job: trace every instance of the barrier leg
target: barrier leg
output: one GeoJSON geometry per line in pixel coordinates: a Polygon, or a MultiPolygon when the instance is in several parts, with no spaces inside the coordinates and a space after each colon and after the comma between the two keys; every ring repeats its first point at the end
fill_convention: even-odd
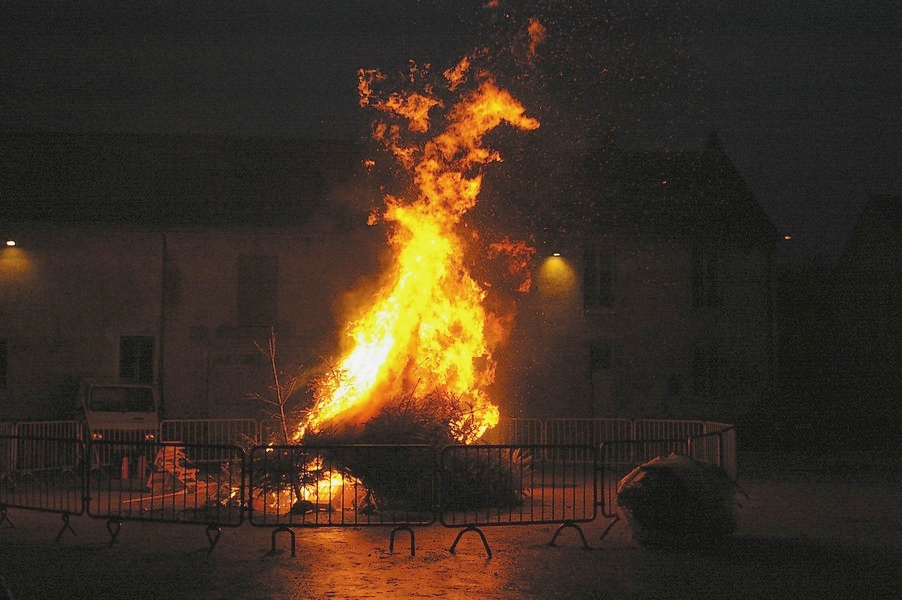
{"type": "Polygon", "coordinates": [[[575,529],[578,533],[582,541],[584,549],[590,549],[585,536],[581,528],[576,524],[571,521],[564,521],[557,529],[553,537],[548,545],[554,547],[557,538],[564,528],[571,528],[575,529]]]}
{"type": "Polygon", "coordinates": [[[602,533],[599,539],[599,540],[603,540],[615,524],[619,521],[619,517],[615,516],[612,520],[607,526],[602,533]]]}
{"type": "Polygon", "coordinates": [[[0,525],[6,524],[3,528],[15,528],[15,526],[9,518],[8,513],[7,507],[4,505],[0,505],[0,525]]]}
{"type": "Polygon", "coordinates": [[[492,553],[484,534],[477,526],[470,525],[463,528],[458,534],[449,551],[453,555],[457,545],[465,533],[469,531],[474,531],[479,535],[489,558],[492,558],[492,553]]]}
{"type": "Polygon", "coordinates": [[[415,556],[415,549],[414,532],[412,528],[408,525],[401,525],[396,527],[391,531],[390,536],[389,553],[393,555],[394,549],[394,544],[395,536],[396,532],[402,530],[408,532],[410,536],[410,553],[411,557],[415,556]]]}
{"type": "Polygon", "coordinates": [[[68,529],[73,535],[77,535],[70,523],[70,515],[67,513],[62,513],[61,515],[63,522],[63,526],[56,537],[54,541],[57,542],[68,529]]]}
{"type": "Polygon", "coordinates": [[[207,538],[210,545],[208,552],[208,554],[211,554],[215,547],[221,535],[222,529],[217,525],[213,524],[209,524],[206,528],[205,533],[207,538]]]}
{"type": "Polygon", "coordinates": [[[122,525],[122,521],[117,519],[109,519],[106,524],[107,530],[111,534],[111,538],[110,547],[112,547],[117,541],[118,536],[122,525]]]}
{"type": "Polygon", "coordinates": [[[289,534],[291,547],[290,548],[290,553],[291,557],[295,557],[296,553],[296,539],[295,532],[289,527],[285,525],[281,525],[273,530],[272,537],[271,535],[272,541],[270,555],[275,555],[276,551],[276,535],[281,532],[286,532],[289,534]]]}

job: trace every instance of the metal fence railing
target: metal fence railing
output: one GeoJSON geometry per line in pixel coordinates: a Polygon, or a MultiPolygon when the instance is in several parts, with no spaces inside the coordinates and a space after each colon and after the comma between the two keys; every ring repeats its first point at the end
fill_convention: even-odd
{"type": "Polygon", "coordinates": [[[484,440],[491,444],[502,444],[525,445],[532,446],[545,444],[545,428],[543,420],[532,418],[507,418],[500,420],[498,424],[487,432],[484,440]]]}
{"type": "Polygon", "coordinates": [[[584,545],[589,546],[577,524],[592,521],[597,515],[597,449],[590,446],[506,445],[456,445],[442,449],[439,471],[440,487],[440,520],[444,527],[462,528],[450,549],[452,554],[464,534],[470,530],[479,534],[487,554],[491,557],[491,550],[480,528],[488,526],[555,524],[559,526],[552,539],[552,545],[564,527],[574,527],[579,533],[584,545]]]}
{"type": "Polygon", "coordinates": [[[685,439],[689,437],[705,433],[705,422],[700,420],[647,419],[639,419],[634,422],[635,430],[632,439],[637,440],[668,439],[685,439]]]}
{"type": "Polygon", "coordinates": [[[0,456],[0,522],[9,521],[8,508],[14,508],[57,513],[62,515],[64,525],[58,535],[57,540],[67,530],[71,531],[69,516],[82,514],[84,510],[83,480],[78,471],[72,468],[73,464],[83,464],[84,446],[80,439],[46,438],[1,435],[0,440],[0,450],[4,451],[5,460],[0,456]]]}
{"type": "MultiPolygon", "coordinates": [[[[605,442],[637,440],[687,438],[732,428],[732,424],[698,420],[595,418],[554,418],[545,420],[533,418],[504,418],[483,438],[485,443],[530,446],[544,445],[584,447],[597,446],[605,442]]],[[[157,440],[167,442],[180,442],[192,444],[237,445],[246,448],[259,444],[264,445],[281,438],[278,421],[246,419],[169,419],[161,421],[159,429],[133,432],[107,431],[93,432],[103,440],[124,442],[157,440]]],[[[30,421],[16,423],[0,422],[0,434],[7,435],[21,434],[42,437],[58,437],[81,436],[82,426],[78,421],[30,421]]],[[[736,464],[736,433],[724,435],[723,467],[736,464]]],[[[726,469],[733,474],[737,470],[726,469]]]]}
{"type": "Polygon", "coordinates": [[[159,438],[160,442],[179,444],[192,446],[192,463],[203,468],[214,468],[221,463],[222,458],[218,448],[222,446],[236,446],[247,449],[260,443],[259,425],[255,419],[184,419],[180,420],[161,420],[159,438]]]}
{"type": "Polygon", "coordinates": [[[178,442],[188,444],[237,445],[249,447],[260,443],[259,425],[255,419],[168,419],[160,421],[160,432],[159,439],[163,442],[178,442]]]}
{"type": "Polygon", "coordinates": [[[18,438],[18,442],[9,446],[12,453],[11,464],[15,465],[15,472],[32,474],[44,471],[59,471],[73,473],[77,466],[79,457],[72,446],[67,444],[49,444],[39,443],[40,440],[52,439],[61,440],[80,440],[82,436],[79,424],[74,421],[31,421],[17,423],[14,435],[18,438]]]}
{"type": "Polygon", "coordinates": [[[723,422],[597,419],[555,419],[546,421],[510,419],[500,432],[520,440],[553,440],[557,443],[453,445],[438,449],[422,445],[247,445],[258,424],[252,420],[164,421],[157,438],[137,439],[142,431],[84,440],[78,422],[23,422],[0,430],[0,522],[7,520],[9,507],[59,513],[70,530],[68,516],[86,513],[93,518],[106,519],[114,543],[124,521],[147,521],[206,525],[212,551],[222,527],[239,526],[245,519],[254,526],[273,528],[273,551],[278,532],[290,532],[294,553],[294,528],[384,526],[399,530],[408,530],[414,554],[414,527],[439,523],[462,530],[451,551],[466,531],[478,531],[490,556],[491,552],[480,527],[558,523],[555,539],[564,527],[575,527],[586,544],[578,524],[603,516],[616,519],[617,482],[632,469],[656,457],[677,453],[720,466],[736,481],[736,427],[723,422]],[[670,434],[674,437],[634,439],[641,434],[670,434]]]}
{"type": "Polygon", "coordinates": [[[292,557],[295,553],[295,538],[292,527],[337,527],[392,526],[389,551],[393,553],[395,533],[402,530],[410,534],[410,554],[415,555],[415,535],[411,526],[432,524],[436,519],[436,452],[432,447],[420,445],[328,445],[320,446],[277,445],[252,447],[247,462],[247,502],[249,521],[252,525],[273,527],[271,551],[275,552],[277,533],[287,532],[290,537],[292,557]]]}
{"type": "Polygon", "coordinates": [[[735,483],[739,478],[738,463],[738,440],[737,429],[735,425],[721,422],[706,422],[706,432],[711,433],[716,432],[720,434],[720,462],[717,463],[735,483]]]}
{"type": "Polygon", "coordinates": [[[200,524],[216,527],[240,525],[243,517],[243,478],[244,452],[240,447],[152,442],[111,442],[103,440],[91,442],[90,446],[95,449],[102,447],[107,455],[122,457],[121,466],[91,472],[86,485],[89,516],[117,523],[129,520],[200,524]],[[201,466],[192,458],[199,455],[214,459],[201,466]]]}
{"type": "Polygon", "coordinates": [[[492,445],[447,446],[442,450],[440,470],[441,491],[440,502],[442,524],[448,527],[518,524],[541,524],[590,521],[595,517],[596,501],[594,494],[596,471],[594,461],[574,460],[573,456],[595,455],[592,447],[492,445]]]}
{"type": "Polygon", "coordinates": [[[252,525],[263,526],[313,527],[318,526],[427,525],[434,522],[436,453],[432,447],[420,445],[339,445],[317,446],[284,445],[280,446],[258,446],[250,450],[247,466],[249,521],[252,525]]]}
{"type": "Polygon", "coordinates": [[[544,424],[544,441],[547,445],[556,446],[571,446],[578,453],[577,457],[587,461],[591,456],[578,448],[598,448],[603,442],[635,439],[634,434],[633,422],[627,419],[600,419],[563,418],[546,420],[544,424]]]}

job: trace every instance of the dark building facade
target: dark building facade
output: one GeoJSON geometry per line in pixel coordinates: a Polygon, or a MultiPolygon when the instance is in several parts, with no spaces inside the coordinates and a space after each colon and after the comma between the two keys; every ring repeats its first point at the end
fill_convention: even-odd
{"type": "MultiPolygon", "coordinates": [[[[17,241],[0,255],[0,419],[69,419],[73,384],[85,376],[144,378],[159,384],[168,418],[258,417],[260,410],[247,396],[267,388],[269,365],[254,344],[265,344],[272,327],[277,331],[283,364],[315,366],[336,351],[347,297],[378,274],[385,232],[366,226],[366,210],[380,188],[360,175],[358,146],[297,141],[11,134],[4,143],[3,202],[8,209],[2,234],[17,241]]],[[[554,202],[527,201],[520,209],[519,232],[533,228],[536,247],[532,291],[515,295],[516,315],[509,342],[498,350],[497,400],[505,417],[663,417],[731,419],[767,400],[776,368],[772,260],[775,233],[716,139],[706,149],[677,153],[588,152],[570,165],[568,179],[554,202]]],[[[523,176],[519,188],[493,190],[521,197],[535,195],[535,181],[523,176]]]]}
{"type": "Polygon", "coordinates": [[[873,444],[882,440],[897,444],[902,440],[902,299],[902,198],[891,196],[876,196],[867,204],[858,220],[846,245],[833,270],[829,288],[833,342],[829,347],[832,358],[827,376],[833,391],[830,404],[836,416],[833,422],[846,426],[835,428],[838,435],[856,435],[864,431],[874,437],[873,444]]]}
{"type": "Polygon", "coordinates": [[[559,250],[560,256],[547,256],[538,268],[536,292],[524,301],[521,315],[524,331],[541,332],[537,351],[519,364],[544,366],[521,374],[518,379],[530,386],[527,412],[553,418],[562,410],[573,416],[661,417],[732,419],[756,408],[770,397],[776,364],[773,271],[774,230],[715,138],[706,149],[688,152],[589,152],[583,167],[579,185],[545,222],[554,223],[546,239],[546,255],[559,250]]]}

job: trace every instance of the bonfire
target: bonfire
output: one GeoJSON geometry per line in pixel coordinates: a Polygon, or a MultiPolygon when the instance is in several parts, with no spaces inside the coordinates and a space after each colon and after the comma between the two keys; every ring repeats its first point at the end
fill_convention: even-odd
{"type": "Polygon", "coordinates": [[[523,129],[535,129],[540,123],[525,115],[525,108],[486,72],[475,68],[468,57],[444,73],[438,86],[428,68],[412,65],[405,78],[415,87],[415,91],[379,93],[387,78],[376,70],[361,70],[359,81],[360,105],[375,109],[382,118],[374,125],[374,136],[409,177],[409,196],[385,195],[383,205],[371,212],[370,223],[386,222],[393,261],[378,292],[348,325],[345,351],[332,368],[315,382],[312,407],[295,430],[294,441],[302,440],[308,434],[339,426],[356,429],[400,399],[454,398],[462,421],[449,424],[463,443],[473,443],[498,422],[499,412],[487,393],[495,375],[492,335],[508,317],[493,314],[484,307],[486,292],[473,277],[465,259],[470,250],[462,225],[465,214],[476,205],[485,166],[501,160],[500,154],[482,143],[489,132],[504,124],[523,129]]]}
{"type": "MultiPolygon", "coordinates": [[[[341,354],[310,383],[311,402],[290,432],[285,428],[285,441],[307,445],[370,444],[425,444],[437,449],[452,444],[474,444],[499,421],[499,410],[489,391],[496,374],[493,352],[513,319],[511,314],[497,314],[486,308],[486,289],[472,276],[467,257],[473,255],[476,236],[464,218],[476,204],[486,167],[501,160],[501,154],[485,144],[486,135],[502,126],[531,131],[540,125],[511,94],[498,85],[494,77],[468,57],[436,77],[428,66],[411,65],[401,79],[410,91],[391,91],[391,79],[377,70],[360,70],[358,88],[361,107],[377,111],[373,134],[387,159],[402,167],[404,194],[385,194],[382,204],[372,210],[369,222],[386,224],[391,262],[381,279],[379,288],[349,321],[341,354]]],[[[355,478],[372,490],[397,488],[399,483],[370,475],[384,472],[343,455],[343,465],[328,465],[329,477],[355,478]]],[[[490,259],[509,251],[514,272],[528,273],[526,266],[532,250],[523,243],[505,238],[488,242],[484,257],[490,259]]],[[[520,490],[486,493],[486,497],[514,501],[520,490]]],[[[398,465],[395,473],[420,473],[422,465],[398,465]]],[[[305,482],[293,481],[299,498],[305,482]]],[[[528,291],[528,283],[520,283],[519,292],[528,291]]],[[[487,474],[493,470],[482,464],[479,470],[487,474]]],[[[285,465],[290,472],[301,465],[285,465]]]]}

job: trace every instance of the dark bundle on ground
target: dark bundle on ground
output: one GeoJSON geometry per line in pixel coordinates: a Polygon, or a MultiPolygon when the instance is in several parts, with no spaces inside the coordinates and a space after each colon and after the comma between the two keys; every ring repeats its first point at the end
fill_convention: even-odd
{"type": "Polygon", "coordinates": [[[735,485],[718,466],[698,462],[687,456],[672,454],[666,457],[658,457],[636,468],[619,482],[617,502],[620,514],[628,521],[635,539],[643,544],[668,547],[703,546],[715,544],[733,533],[736,527],[735,508],[735,485]]]}

